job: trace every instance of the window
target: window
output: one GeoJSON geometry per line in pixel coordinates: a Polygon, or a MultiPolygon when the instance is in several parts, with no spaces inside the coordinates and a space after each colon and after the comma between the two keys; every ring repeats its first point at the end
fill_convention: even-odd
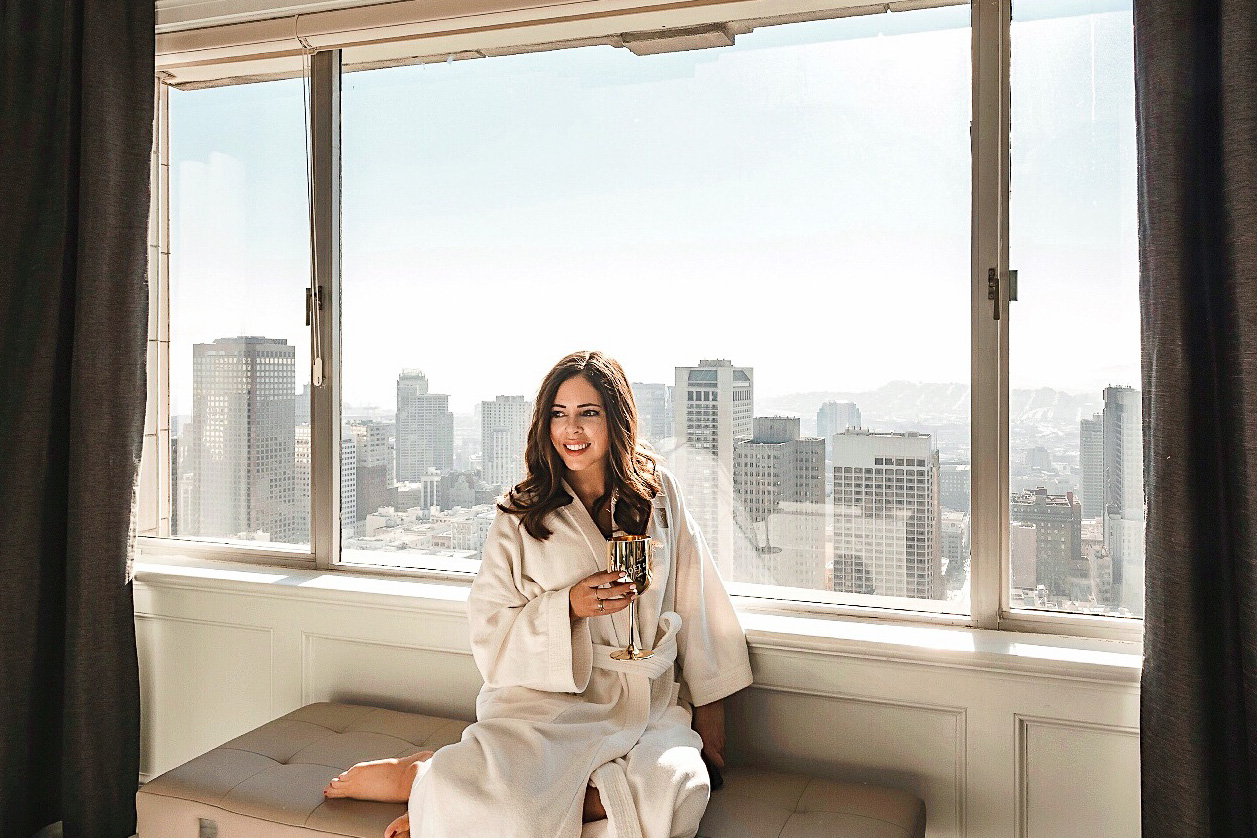
{"type": "Polygon", "coordinates": [[[1133,58],[1133,21],[1130,1],[1080,5],[1064,0],[1016,0],[1012,8],[1012,67],[1011,264],[1019,268],[1019,301],[1011,313],[1010,520],[1019,529],[1011,539],[1011,602],[1014,608],[1058,610],[1095,614],[1142,615],[1145,512],[1140,377],[1133,58]]]}
{"type": "Polygon", "coordinates": [[[309,334],[301,317],[304,289],[309,283],[308,215],[303,92],[300,79],[169,93],[171,270],[170,287],[170,536],[271,547],[291,544],[308,553],[310,540],[309,334]]]}
{"type": "MultiPolygon", "coordinates": [[[[882,609],[992,627],[1042,619],[1070,631],[1141,611],[1127,595],[1141,580],[1143,507],[1140,444],[1129,3],[1018,0],[1011,12],[975,5],[986,39],[977,42],[969,5],[947,5],[811,20],[731,22],[734,44],[714,49],[632,55],[611,32],[534,50],[521,29],[443,57],[395,45],[392,63],[368,51],[342,73],[337,50],[316,56],[314,75],[330,104],[306,105],[301,78],[168,91],[171,171],[170,372],[169,533],[273,557],[278,547],[319,564],[474,574],[498,493],[522,477],[524,438],[540,376],[574,347],[604,348],[630,373],[645,435],[675,473],[733,591],[751,599],[844,609],[882,609]],[[311,388],[311,333],[301,322],[314,228],[340,232],[316,272],[325,295],[321,352],[330,383],[311,388]],[[303,134],[308,121],[317,146],[340,148],[339,169],[315,170],[310,213],[303,134]],[[1009,308],[1007,263],[1020,270],[1019,300],[1009,308]],[[1000,284],[994,306],[986,298],[989,267],[1000,284]],[[1000,48],[1014,56],[1009,76],[1000,78],[1000,48]]],[[[188,80],[214,79],[202,61],[188,80]]]]}

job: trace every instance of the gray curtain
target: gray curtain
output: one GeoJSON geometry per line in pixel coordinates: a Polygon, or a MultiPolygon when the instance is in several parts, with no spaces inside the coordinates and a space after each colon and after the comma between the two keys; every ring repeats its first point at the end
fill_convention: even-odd
{"type": "Polygon", "coordinates": [[[1135,0],[1145,437],[1148,495],[1145,658],[1141,696],[1142,803],[1144,838],[1159,836],[1257,836],[1257,473],[1257,4],[1251,0],[1135,0]]]}
{"type": "Polygon", "coordinates": [[[26,838],[59,819],[67,837],[125,838],[134,832],[139,740],[139,695],[131,586],[127,574],[129,528],[145,406],[146,277],[149,168],[153,116],[154,4],[149,0],[0,0],[0,835],[26,838]]]}

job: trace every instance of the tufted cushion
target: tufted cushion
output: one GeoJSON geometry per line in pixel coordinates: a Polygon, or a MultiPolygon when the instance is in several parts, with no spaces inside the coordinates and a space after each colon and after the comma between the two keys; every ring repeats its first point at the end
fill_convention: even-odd
{"type": "MultiPolygon", "coordinates": [[[[354,705],[322,703],[310,705],[266,724],[148,782],[137,795],[138,838],[288,838],[326,836],[349,838],[380,838],[387,824],[404,812],[405,805],[322,798],[322,790],[330,779],[357,762],[432,750],[459,740],[467,722],[354,705]]],[[[904,792],[750,768],[728,768],[723,789],[714,793],[698,835],[707,838],[924,838],[925,807],[917,797],[904,792]]]]}

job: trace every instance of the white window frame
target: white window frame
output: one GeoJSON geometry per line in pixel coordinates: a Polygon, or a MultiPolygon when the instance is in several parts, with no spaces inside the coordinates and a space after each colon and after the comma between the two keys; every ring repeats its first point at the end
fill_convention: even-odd
{"type": "MultiPolygon", "coordinates": [[[[971,318],[971,614],[957,615],[853,603],[830,604],[764,596],[736,596],[739,610],[933,624],[1129,641],[1142,640],[1142,619],[1011,609],[1009,542],[1009,303],[1008,299],[1011,0],[971,0],[972,87],[971,318]],[[988,272],[994,267],[1000,280],[998,300],[988,300],[988,272]]],[[[156,425],[142,465],[142,482],[156,489],[142,494],[140,540],[142,556],[181,556],[383,576],[422,577],[467,583],[469,573],[340,563],[340,377],[339,104],[342,49],[313,50],[319,37],[296,35],[311,58],[311,106],[315,248],[314,273],[324,293],[323,339],[327,385],[311,389],[311,549],[254,547],[168,537],[172,488],[169,483],[169,181],[168,82],[194,87],[299,75],[301,50],[241,61],[232,49],[204,50],[171,73],[159,73],[153,207],[157,256],[150,263],[156,274],[151,296],[150,365],[156,362],[158,373],[150,376],[150,415],[156,408],[156,425]]],[[[717,23],[731,34],[774,23],[952,4],[942,0],[917,0],[850,7],[841,0],[745,0],[662,11],[618,10],[605,0],[597,2],[610,10],[575,25],[552,7],[533,18],[520,12],[498,16],[500,25],[470,25],[481,17],[451,18],[418,33],[404,48],[415,55],[374,62],[381,65],[608,42],[607,37],[589,38],[591,25],[613,33],[717,23]],[[728,20],[737,10],[764,11],[770,7],[773,15],[728,20]]],[[[372,47],[346,42],[359,59],[372,57],[372,47]]]]}

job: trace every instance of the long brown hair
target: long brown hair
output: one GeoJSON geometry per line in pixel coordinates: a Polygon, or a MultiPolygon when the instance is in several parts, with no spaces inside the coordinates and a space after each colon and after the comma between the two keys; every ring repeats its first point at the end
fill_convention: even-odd
{"type": "Polygon", "coordinates": [[[611,492],[619,490],[614,516],[621,529],[630,534],[644,534],[649,518],[652,499],[661,489],[656,456],[638,438],[638,416],[631,388],[623,369],[613,358],[598,351],[583,351],[570,354],[558,362],[544,378],[537,393],[525,454],[527,477],[512,489],[498,506],[503,512],[520,515],[529,534],[540,540],[546,540],[552,533],[543,520],[551,513],[574,500],[562,485],[565,467],[551,440],[551,414],[558,390],[565,381],[578,375],[584,376],[598,391],[602,399],[608,428],[607,491],[594,507],[599,508],[610,500],[611,492]]]}

